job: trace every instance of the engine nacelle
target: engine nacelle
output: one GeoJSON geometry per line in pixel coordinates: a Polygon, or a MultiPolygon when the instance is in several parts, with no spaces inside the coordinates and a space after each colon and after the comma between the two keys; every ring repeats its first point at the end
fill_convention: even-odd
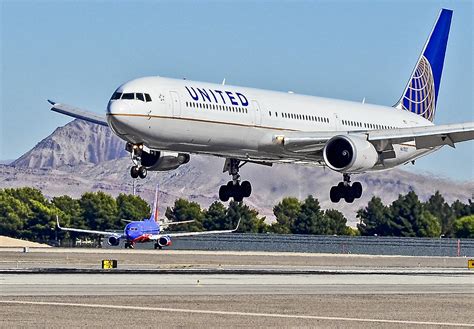
{"type": "Polygon", "coordinates": [[[107,241],[110,246],[118,246],[120,244],[120,240],[119,238],[114,236],[110,236],[107,241]]]}
{"type": "Polygon", "coordinates": [[[157,242],[160,247],[170,246],[171,244],[171,238],[168,236],[161,236],[158,240],[157,242]]]}
{"type": "Polygon", "coordinates": [[[364,138],[356,136],[340,135],[332,138],[327,142],[324,148],[323,153],[324,160],[327,166],[332,169],[339,172],[349,173],[364,172],[373,168],[377,163],[379,159],[379,156],[374,146],[364,138]]]}
{"type": "Polygon", "coordinates": [[[153,151],[150,153],[142,152],[141,159],[141,164],[146,167],[150,171],[166,171],[173,170],[184,164],[188,163],[190,159],[190,155],[185,153],[163,152],[157,152],[153,151]]]}

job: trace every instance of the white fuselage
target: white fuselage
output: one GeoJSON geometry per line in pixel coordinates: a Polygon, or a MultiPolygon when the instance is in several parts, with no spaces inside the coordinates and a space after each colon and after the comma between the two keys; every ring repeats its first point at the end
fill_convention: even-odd
{"type": "MultiPolygon", "coordinates": [[[[280,92],[233,86],[157,77],[146,77],[127,82],[117,89],[116,93],[148,93],[152,100],[147,102],[140,99],[113,99],[109,102],[107,114],[109,125],[117,135],[126,141],[136,144],[142,143],[150,149],[192,153],[210,154],[230,158],[275,162],[292,162],[324,165],[321,152],[307,153],[290,152],[273,142],[275,135],[289,135],[293,132],[325,132],[337,135],[381,129],[401,128],[432,125],[432,123],[420,116],[410,112],[389,107],[280,92]]],[[[432,151],[432,149],[416,149],[414,143],[404,143],[393,146],[397,157],[388,160],[374,170],[386,169],[409,161],[432,151]]]]}

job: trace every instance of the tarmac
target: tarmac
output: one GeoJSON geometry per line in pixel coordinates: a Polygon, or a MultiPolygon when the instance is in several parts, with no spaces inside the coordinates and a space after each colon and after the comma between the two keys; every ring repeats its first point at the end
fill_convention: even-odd
{"type": "Polygon", "coordinates": [[[15,248],[1,248],[0,253],[0,327],[46,327],[50,328],[95,326],[100,327],[118,326],[219,328],[224,327],[295,327],[350,328],[461,327],[474,327],[474,269],[467,269],[467,259],[459,257],[429,257],[340,255],[299,253],[182,251],[73,249],[32,249],[26,254],[15,248]],[[101,259],[117,259],[118,269],[102,270],[101,259]]]}

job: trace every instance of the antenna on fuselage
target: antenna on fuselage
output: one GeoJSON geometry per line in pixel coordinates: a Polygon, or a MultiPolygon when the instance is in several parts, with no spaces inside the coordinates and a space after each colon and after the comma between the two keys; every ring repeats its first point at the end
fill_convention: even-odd
{"type": "Polygon", "coordinates": [[[224,78],[222,82],[222,85],[225,85],[226,81],[226,78],[224,78]]]}

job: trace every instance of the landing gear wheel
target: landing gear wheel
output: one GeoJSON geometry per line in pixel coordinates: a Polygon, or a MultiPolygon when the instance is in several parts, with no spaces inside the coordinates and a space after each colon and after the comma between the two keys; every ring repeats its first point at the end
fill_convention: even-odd
{"type": "Polygon", "coordinates": [[[224,202],[227,202],[229,199],[230,198],[228,186],[226,185],[221,185],[219,191],[219,199],[224,202]]]}
{"type": "Polygon", "coordinates": [[[362,186],[360,182],[354,182],[352,186],[353,192],[354,197],[356,198],[360,198],[362,195],[362,186]]]}
{"type": "Polygon", "coordinates": [[[342,197],[347,203],[353,203],[355,199],[361,198],[362,194],[362,186],[360,182],[354,182],[351,186],[350,179],[350,174],[343,174],[343,182],[340,182],[337,186],[333,186],[330,191],[330,200],[335,203],[339,202],[342,197]]]}
{"type": "Polygon", "coordinates": [[[163,248],[157,243],[154,244],[154,247],[155,251],[157,249],[161,250],[163,248]]]}
{"type": "Polygon", "coordinates": [[[130,174],[133,179],[139,178],[138,177],[139,175],[138,166],[132,166],[130,170],[130,174]]]}
{"type": "Polygon", "coordinates": [[[142,179],[146,178],[147,174],[147,170],[144,166],[140,166],[138,170],[138,174],[141,179],[142,179]]]}
{"type": "Polygon", "coordinates": [[[354,189],[350,186],[346,186],[344,190],[344,198],[347,203],[353,203],[355,198],[354,191],[354,189]]]}
{"type": "Polygon", "coordinates": [[[341,189],[338,187],[340,186],[332,186],[330,190],[330,198],[331,202],[336,203],[337,203],[340,201],[341,197],[341,189]]]}
{"type": "Polygon", "coordinates": [[[244,197],[243,193],[242,192],[242,187],[239,185],[234,185],[232,191],[232,195],[235,202],[242,202],[244,197]]]}
{"type": "Polygon", "coordinates": [[[243,196],[244,197],[249,197],[251,194],[252,190],[251,183],[247,181],[243,181],[241,185],[241,193],[243,196]]]}

